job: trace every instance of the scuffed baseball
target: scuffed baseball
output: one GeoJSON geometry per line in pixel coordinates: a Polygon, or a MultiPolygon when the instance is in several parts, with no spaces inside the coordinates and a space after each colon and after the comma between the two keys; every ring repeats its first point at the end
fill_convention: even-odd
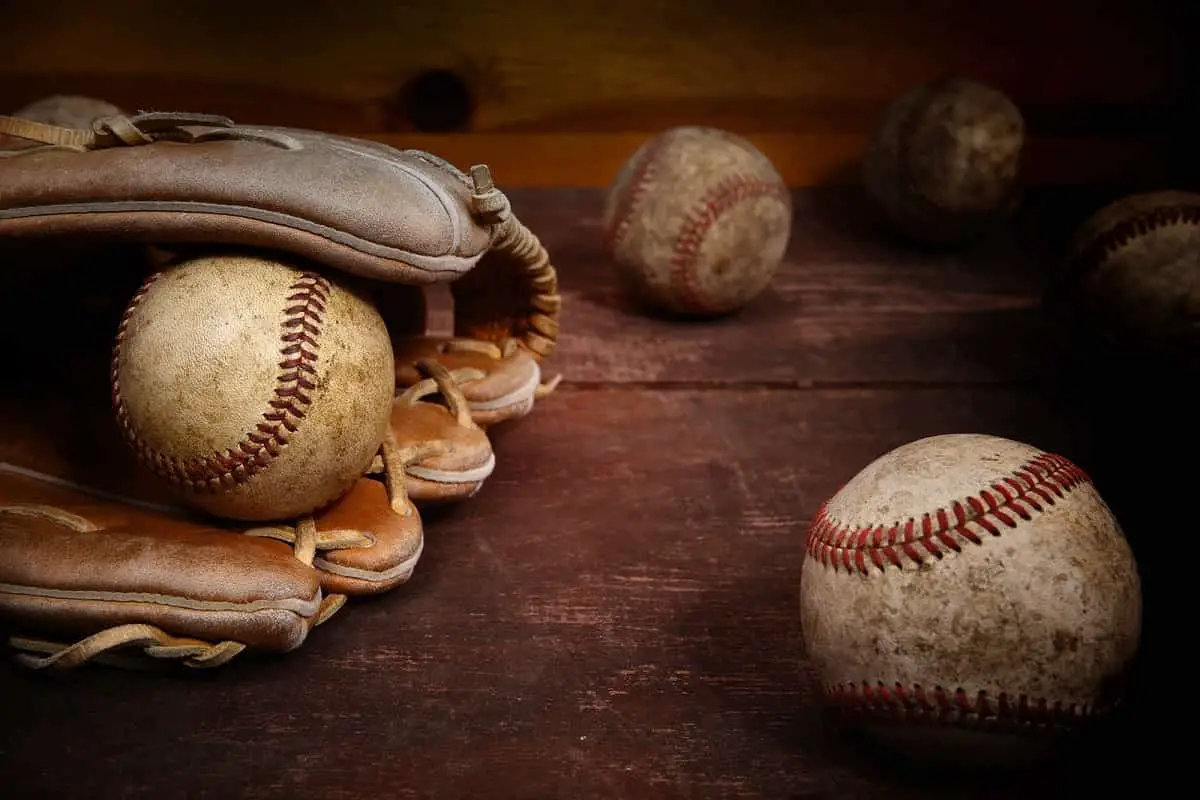
{"type": "MultiPolygon", "coordinates": [[[[102,99],[85,96],[71,95],[50,95],[34,101],[8,114],[8,115],[46,124],[79,129],[90,128],[93,120],[99,117],[123,114],[122,109],[102,99]]],[[[0,134],[0,150],[21,149],[36,146],[36,143],[17,137],[0,134]]]]}
{"type": "Polygon", "coordinates": [[[1025,120],[1017,104],[996,88],[963,78],[948,78],[916,86],[901,95],[886,108],[869,141],[863,157],[862,178],[866,194],[881,213],[883,220],[902,236],[921,243],[946,246],[965,243],[1005,219],[1018,203],[1022,156],[1026,138],[1025,120]]]}
{"type": "Polygon", "coordinates": [[[909,442],[872,461],[821,506],[809,530],[800,588],[800,617],[807,654],[820,676],[830,706],[887,743],[915,749],[923,757],[1005,761],[1048,754],[1056,733],[1069,732],[1110,709],[1120,698],[1120,682],[1138,648],[1141,630],[1141,586],[1135,559],[1118,522],[1085,473],[1070,461],[1027,444],[991,435],[950,433],[909,442]]]}
{"type": "Polygon", "coordinates": [[[791,193],[773,164],[745,138],[711,127],[686,126],[669,129],[645,142],[625,163],[607,193],[603,215],[603,244],[624,289],[641,303],[659,311],[703,317],[721,316],[741,309],[767,288],[782,262],[790,237],[793,211],[791,193]]]}
{"type": "Polygon", "coordinates": [[[1100,209],[1081,225],[1072,241],[1063,269],[1052,294],[1070,314],[1071,320],[1089,340],[1128,356],[1200,366],[1200,194],[1183,191],[1152,191],[1125,196],[1100,209]]]}
{"type": "Polygon", "coordinates": [[[368,299],[330,275],[306,266],[239,253],[196,257],[153,272],[129,303],[117,333],[112,362],[112,391],[118,425],[142,464],[168,483],[185,502],[220,517],[243,520],[286,520],[301,517],[337,498],[368,470],[386,435],[395,391],[393,352],[385,322],[368,299]]]}
{"type": "Polygon", "coordinates": [[[40,98],[12,113],[13,116],[57,126],[85,129],[90,128],[93,120],[101,117],[122,115],[126,113],[117,106],[103,99],[83,95],[57,94],[40,98]]]}

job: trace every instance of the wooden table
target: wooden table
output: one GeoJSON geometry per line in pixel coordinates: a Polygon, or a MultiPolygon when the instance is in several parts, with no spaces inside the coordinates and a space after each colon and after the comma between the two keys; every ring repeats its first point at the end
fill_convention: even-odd
{"type": "MultiPolygon", "coordinates": [[[[911,439],[947,431],[979,431],[1021,439],[1072,457],[1093,473],[1135,541],[1147,586],[1147,651],[1154,644],[1154,564],[1141,546],[1154,517],[1144,509],[1145,484],[1130,480],[1094,418],[1053,386],[1057,346],[1038,310],[1041,282],[1071,226],[1100,201],[1067,191],[1031,195],[1012,230],[965,254],[926,254],[891,243],[862,221],[853,192],[828,189],[799,192],[791,251],[771,290],[741,314],[719,321],[688,323],[655,318],[625,304],[598,246],[601,195],[593,190],[513,192],[514,207],[547,245],[559,270],[565,305],[560,353],[551,364],[566,380],[528,419],[494,432],[499,465],[481,495],[427,521],[427,547],[413,581],[390,595],[352,604],[287,658],[242,659],[215,673],[157,677],[97,667],[57,677],[0,669],[4,724],[0,739],[0,797],[578,798],[729,797],[1002,797],[1111,789],[1144,773],[1148,756],[1130,757],[1129,747],[1151,735],[1137,692],[1125,716],[1078,760],[1012,779],[930,776],[885,761],[822,720],[798,625],[797,596],[805,526],[818,504],[871,459],[911,439]]],[[[1158,485],[1175,474],[1154,468],[1158,485]]]]}

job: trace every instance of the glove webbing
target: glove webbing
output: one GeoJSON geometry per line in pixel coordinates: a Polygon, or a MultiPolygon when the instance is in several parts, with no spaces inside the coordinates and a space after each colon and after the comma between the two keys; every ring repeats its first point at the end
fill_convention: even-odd
{"type": "Polygon", "coordinates": [[[548,252],[537,236],[512,214],[510,202],[505,194],[495,187],[487,165],[478,165],[471,168],[472,197],[477,215],[485,222],[501,225],[489,256],[504,258],[520,267],[520,279],[528,291],[528,306],[524,311],[524,322],[528,329],[519,334],[518,342],[540,360],[554,354],[559,333],[558,317],[561,311],[561,297],[558,293],[557,274],[550,261],[548,252]]]}

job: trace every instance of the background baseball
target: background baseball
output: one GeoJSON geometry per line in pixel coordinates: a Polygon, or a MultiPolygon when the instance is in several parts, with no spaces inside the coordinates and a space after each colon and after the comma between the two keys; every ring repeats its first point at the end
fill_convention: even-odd
{"type": "MultiPolygon", "coordinates": [[[[85,96],[69,95],[48,95],[7,114],[17,117],[47,124],[73,128],[90,128],[93,120],[99,117],[125,114],[122,109],[102,99],[85,96]]],[[[0,149],[12,149],[28,147],[34,144],[26,140],[0,134],[0,149]]]]}
{"type": "Polygon", "coordinates": [[[980,83],[963,79],[946,79],[916,86],[899,97],[886,109],[869,142],[863,160],[862,175],[866,193],[892,227],[903,236],[926,244],[949,245],[963,243],[1003,218],[1018,203],[1018,185],[1025,134],[1024,118],[1018,108],[1004,93],[980,83]]]}
{"type": "Polygon", "coordinates": [[[1200,338],[1200,194],[1181,191],[1155,191],[1126,196],[1099,210],[1080,227],[1072,243],[1062,276],[1054,288],[1052,305],[1067,309],[1072,322],[1087,339],[1138,359],[1166,359],[1195,366],[1200,338]]]}
{"type": "Polygon", "coordinates": [[[1085,474],[1070,461],[1023,443],[988,435],[938,435],[905,444],[871,462],[825,503],[809,530],[799,598],[803,638],[832,706],[888,740],[918,747],[922,755],[1005,759],[1029,755],[1007,746],[1046,723],[1065,731],[1111,704],[1116,685],[1136,653],[1141,631],[1141,585],[1135,561],[1120,526],[1085,474]]]}
{"type": "Polygon", "coordinates": [[[77,95],[48,95],[30,103],[16,111],[11,115],[48,124],[73,128],[90,128],[92,121],[100,117],[123,115],[126,111],[111,103],[99,98],[77,95]]]}
{"type": "Polygon", "coordinates": [[[302,516],[336,498],[367,470],[386,434],[395,390],[392,346],[384,321],[369,300],[325,274],[286,262],[228,253],[195,258],[168,267],[150,277],[127,306],[114,349],[111,386],[119,424],[143,463],[175,488],[188,503],[220,516],[246,520],[281,520],[302,516]]]}
{"type": "Polygon", "coordinates": [[[791,234],[792,206],[790,192],[772,163],[744,138],[715,128],[687,126],[666,130],[645,143],[626,162],[608,192],[603,214],[604,244],[625,289],[644,304],[662,311],[697,316],[716,316],[738,310],[766,289],[782,261],[791,234]]]}

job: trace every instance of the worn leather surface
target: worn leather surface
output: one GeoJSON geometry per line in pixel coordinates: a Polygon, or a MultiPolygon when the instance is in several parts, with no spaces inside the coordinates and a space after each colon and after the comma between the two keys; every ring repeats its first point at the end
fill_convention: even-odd
{"type": "Polygon", "coordinates": [[[422,519],[415,508],[393,509],[382,482],[363,477],[336,503],[322,511],[316,519],[318,529],[327,532],[345,531],[365,534],[367,541],[362,544],[324,551],[313,562],[320,572],[322,585],[327,591],[351,595],[379,594],[394,589],[407,581],[412,575],[423,552],[424,534],[422,519]]]}
{"type": "MultiPolygon", "coordinates": [[[[0,613],[27,665],[77,666],[119,647],[194,666],[216,666],[245,649],[278,653],[295,649],[349,597],[387,593],[407,582],[420,562],[424,541],[423,504],[466,500],[482,489],[496,462],[486,427],[525,416],[544,392],[540,363],[554,351],[559,304],[555,272],[537,237],[518,223],[485,171],[469,177],[432,155],[309,131],[236,125],[223,119],[167,114],[113,118],[88,130],[50,130],[49,143],[0,152],[0,331],[7,344],[6,389],[0,399],[0,613]],[[112,380],[121,319],[148,276],[219,253],[244,272],[261,263],[302,264],[375,305],[395,346],[384,370],[396,393],[372,463],[341,493],[309,514],[280,519],[256,514],[242,522],[190,502],[153,472],[123,438],[112,380]],[[427,336],[424,286],[461,279],[479,269],[490,270],[455,293],[457,338],[447,341],[427,336]]],[[[227,308],[248,298],[240,272],[218,300],[227,308]]],[[[164,308],[150,322],[178,316],[164,308]]]]}
{"type": "Polygon", "coordinates": [[[22,148],[0,158],[0,237],[56,237],[79,235],[128,241],[207,242],[282,249],[346,271],[376,279],[419,284],[456,279],[469,271],[492,244],[496,226],[481,223],[474,212],[471,184],[461,172],[432,155],[314,131],[229,124],[183,125],[172,133],[189,141],[166,140],[80,151],[60,148],[22,148]]]}
{"type": "Polygon", "coordinates": [[[18,617],[24,625],[61,634],[82,635],[131,619],[131,605],[138,620],[215,641],[231,639],[265,650],[280,652],[296,649],[304,641],[321,604],[321,590],[318,572],[296,559],[287,544],[240,535],[185,516],[111,499],[0,467],[0,613],[18,617]],[[79,519],[78,528],[29,511],[43,507],[79,519]]]}
{"type": "Polygon", "coordinates": [[[423,336],[410,336],[393,339],[397,380],[400,385],[410,385],[416,381],[417,374],[413,365],[419,358],[434,358],[451,370],[466,373],[460,384],[476,421],[484,427],[527,415],[532,409],[542,378],[539,362],[526,349],[513,347],[506,349],[469,339],[423,336]]]}

